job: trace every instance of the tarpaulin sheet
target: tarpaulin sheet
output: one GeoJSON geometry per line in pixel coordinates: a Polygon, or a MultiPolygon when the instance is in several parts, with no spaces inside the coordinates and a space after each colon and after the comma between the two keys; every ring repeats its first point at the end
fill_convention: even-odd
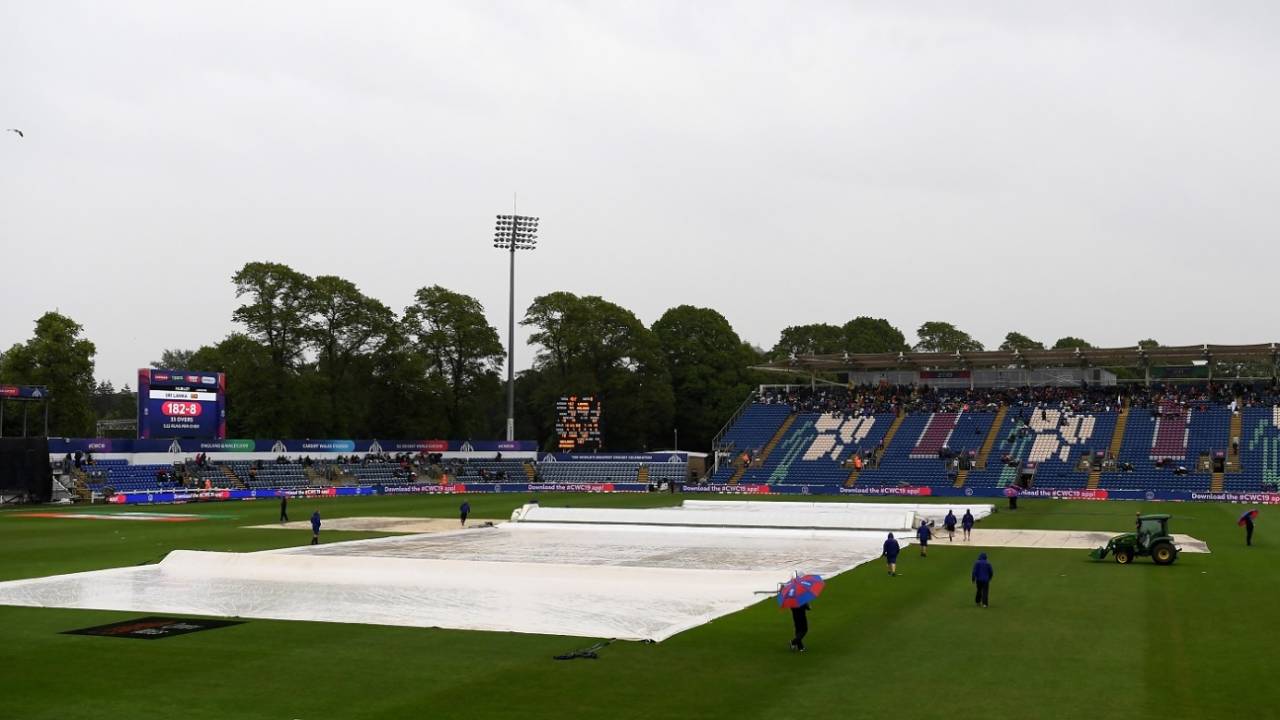
{"type": "Polygon", "coordinates": [[[863,509],[857,504],[847,503],[852,507],[841,512],[815,512],[807,507],[791,508],[792,503],[771,502],[768,510],[763,512],[756,509],[702,509],[695,512],[680,508],[626,509],[598,508],[564,508],[527,505],[513,512],[512,520],[522,523],[576,523],[602,525],[631,525],[698,526],[730,528],[767,527],[777,528],[814,529],[902,530],[914,526],[915,512],[909,507],[875,507],[863,509]]]}
{"type": "Polygon", "coordinates": [[[808,502],[684,500],[680,509],[704,511],[711,510],[754,511],[771,516],[780,512],[779,505],[784,506],[786,514],[821,513],[846,513],[855,514],[870,511],[896,510],[914,512],[917,519],[925,519],[941,524],[948,510],[953,511],[958,521],[967,508],[978,521],[990,515],[995,509],[993,504],[900,503],[830,502],[808,502]]]}
{"type": "MultiPolygon", "coordinates": [[[[879,557],[885,532],[771,527],[769,522],[791,522],[791,511],[781,506],[776,512],[738,511],[756,517],[755,528],[666,524],[668,513],[711,518],[718,510],[631,511],[664,523],[596,524],[575,521],[506,523],[496,527],[338,543],[253,553],[172,552],[159,564],[0,583],[0,604],[502,631],[613,638],[661,640],[764,599],[792,574],[814,572],[829,577],[879,557]]],[[[877,525],[903,522],[902,509],[887,509],[877,525]]],[[[834,584],[827,593],[842,592],[834,584]]]]}

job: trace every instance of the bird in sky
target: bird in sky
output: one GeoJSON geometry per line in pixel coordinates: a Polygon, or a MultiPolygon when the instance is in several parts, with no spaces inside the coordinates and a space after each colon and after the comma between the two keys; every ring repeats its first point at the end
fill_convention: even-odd
{"type": "Polygon", "coordinates": [[[25,137],[24,133],[20,130],[15,128],[9,128],[5,131],[16,133],[21,139],[25,137]]]}

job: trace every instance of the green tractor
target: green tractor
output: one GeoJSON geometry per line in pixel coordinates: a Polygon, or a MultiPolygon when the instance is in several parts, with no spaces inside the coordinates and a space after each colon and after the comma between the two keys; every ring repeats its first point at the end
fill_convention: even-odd
{"type": "Polygon", "coordinates": [[[1106,545],[1092,551],[1090,557],[1096,560],[1102,560],[1111,552],[1118,564],[1130,564],[1136,556],[1150,556],[1156,565],[1169,565],[1176,561],[1179,551],[1168,531],[1168,522],[1171,516],[1166,514],[1151,514],[1137,516],[1135,532],[1125,533],[1111,538],[1106,545]]]}

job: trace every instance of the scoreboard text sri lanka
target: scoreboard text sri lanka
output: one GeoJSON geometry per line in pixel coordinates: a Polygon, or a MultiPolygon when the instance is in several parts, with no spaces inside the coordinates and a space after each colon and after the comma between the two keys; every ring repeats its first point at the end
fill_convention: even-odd
{"type": "Polygon", "coordinates": [[[138,438],[169,438],[224,439],[226,435],[225,402],[225,374],[205,371],[154,369],[139,369],[138,384],[138,438]]]}

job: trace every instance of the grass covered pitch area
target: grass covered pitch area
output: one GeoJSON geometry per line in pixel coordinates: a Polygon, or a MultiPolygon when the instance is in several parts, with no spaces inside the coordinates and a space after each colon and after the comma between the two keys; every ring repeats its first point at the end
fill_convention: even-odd
{"type": "MultiPolygon", "coordinates": [[[[904,549],[896,579],[875,562],[834,578],[811,612],[807,654],[789,653],[790,618],[770,600],[656,644],[614,643],[595,660],[553,661],[552,656],[591,645],[592,639],[531,635],[264,620],[152,642],[60,634],[64,631],[130,619],[145,614],[0,606],[0,661],[9,682],[0,702],[0,718],[299,718],[775,718],[779,717],[930,718],[1220,718],[1280,714],[1280,656],[1274,639],[1280,634],[1280,535],[1271,535],[1265,507],[1251,549],[1234,521],[1244,509],[1238,505],[1023,500],[1016,512],[1001,511],[979,527],[1125,531],[1136,511],[1172,513],[1171,530],[1208,541],[1212,555],[1185,554],[1171,567],[1156,567],[1145,557],[1128,566],[1089,560],[1085,551],[1006,549],[988,551],[996,570],[989,610],[975,608],[968,571],[979,550],[940,539],[921,560],[914,546],[904,549]]],[[[0,580],[157,562],[171,549],[250,551],[306,544],[310,532],[243,528],[276,521],[279,507],[270,501],[149,507],[57,509],[67,513],[165,512],[201,514],[202,521],[165,523],[16,517],[30,508],[0,512],[0,580]]],[[[292,500],[290,516],[302,521],[317,507],[326,519],[349,516],[455,517],[458,497],[292,500]]],[[[679,495],[565,495],[540,496],[543,505],[645,507],[680,503],[679,495]]],[[[506,518],[525,496],[468,496],[474,518],[506,518]]],[[[326,532],[325,543],[379,535],[326,532]]]]}

